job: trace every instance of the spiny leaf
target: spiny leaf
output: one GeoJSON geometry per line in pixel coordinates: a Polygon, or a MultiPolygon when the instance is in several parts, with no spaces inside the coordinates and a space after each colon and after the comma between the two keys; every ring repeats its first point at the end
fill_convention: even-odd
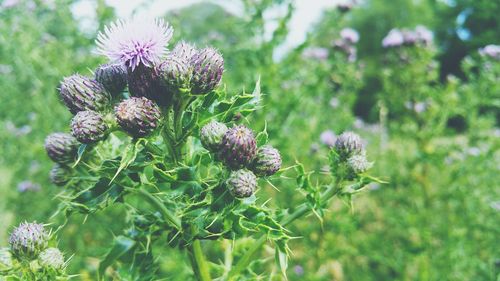
{"type": "Polygon", "coordinates": [[[128,252],[134,248],[136,242],[133,240],[124,236],[119,236],[114,239],[113,246],[108,253],[104,259],[100,262],[98,270],[98,279],[103,280],[104,275],[107,268],[112,265],[115,261],[128,252]]]}

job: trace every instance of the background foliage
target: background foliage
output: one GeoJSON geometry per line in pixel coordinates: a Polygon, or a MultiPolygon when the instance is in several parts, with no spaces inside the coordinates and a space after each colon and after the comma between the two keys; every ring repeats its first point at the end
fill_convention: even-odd
{"type": "MultiPolygon", "coordinates": [[[[252,117],[255,125],[264,127],[265,121],[273,145],[281,150],[285,163],[291,166],[297,158],[310,170],[322,170],[329,140],[319,136],[326,130],[337,134],[351,128],[367,139],[377,173],[391,182],[355,198],[353,208],[340,201],[334,202],[322,222],[312,223],[314,217],[294,224],[291,229],[298,238],[291,242],[292,254],[288,275],[290,280],[497,280],[500,272],[500,251],[497,245],[500,202],[499,176],[500,162],[499,120],[500,116],[499,61],[478,56],[477,48],[490,44],[500,44],[500,4],[496,1],[453,1],[369,0],[345,14],[335,9],[327,10],[308,35],[306,42],[292,50],[279,61],[273,60],[273,54],[286,37],[294,6],[292,1],[243,1],[243,15],[231,15],[218,5],[204,3],[169,13],[165,17],[178,31],[178,35],[201,46],[208,44],[218,47],[226,59],[225,82],[229,93],[250,90],[260,75],[265,106],[252,117]],[[413,28],[420,23],[434,30],[435,44],[429,48],[408,48],[409,61],[400,62],[397,51],[382,48],[381,41],[391,28],[413,28]],[[356,62],[350,62],[346,56],[331,46],[343,27],[354,27],[360,35],[356,62]],[[283,11],[275,20],[278,27],[269,39],[264,36],[265,12],[277,8],[283,11]],[[404,106],[409,99],[426,103],[426,110],[420,113],[404,106]],[[309,55],[314,48],[328,50],[328,57],[309,55]]],[[[87,74],[101,62],[93,53],[95,32],[114,16],[114,11],[98,0],[94,33],[83,32],[69,7],[78,1],[59,1],[21,1],[12,7],[5,0],[0,6],[0,224],[0,244],[4,245],[11,226],[25,220],[47,221],[56,210],[58,189],[50,183],[47,176],[51,164],[43,148],[43,140],[49,132],[63,130],[70,115],[61,104],[55,90],[61,78],[76,72],[87,74]],[[41,190],[20,192],[19,188],[30,184],[41,190]]],[[[119,208],[104,211],[90,217],[74,216],[60,235],[62,249],[74,256],[68,272],[79,274],[82,280],[93,280],[98,260],[122,228],[127,214],[119,208]]],[[[161,273],[167,280],[191,279],[190,269],[179,266],[177,260],[188,258],[162,248],[161,273]]],[[[295,190],[293,182],[282,180],[278,191],[268,186],[264,190],[275,206],[290,206],[304,197],[295,190]]]]}

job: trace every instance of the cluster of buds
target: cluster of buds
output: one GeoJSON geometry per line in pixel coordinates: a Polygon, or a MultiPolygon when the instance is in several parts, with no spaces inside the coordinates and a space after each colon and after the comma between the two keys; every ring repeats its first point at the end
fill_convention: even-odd
{"type": "Polygon", "coordinates": [[[221,161],[226,166],[230,172],[226,184],[232,194],[238,198],[243,198],[251,196],[257,190],[257,176],[262,177],[271,176],[280,170],[282,162],[280,152],[268,144],[257,148],[256,140],[252,131],[248,128],[242,125],[238,125],[228,128],[225,124],[215,121],[211,121],[201,128],[200,135],[200,139],[202,144],[206,149],[215,154],[217,159],[221,161]]]}
{"type": "Polygon", "coordinates": [[[433,38],[433,34],[430,30],[423,26],[417,26],[414,30],[404,29],[401,30],[396,28],[390,30],[388,34],[383,38],[382,43],[383,48],[393,48],[403,46],[423,45],[426,46],[432,43],[433,38]]]}
{"type": "Polygon", "coordinates": [[[44,225],[35,222],[31,223],[24,222],[14,229],[10,235],[9,240],[9,248],[4,248],[0,249],[0,270],[5,271],[11,271],[20,266],[20,271],[28,270],[45,272],[50,271],[58,275],[62,275],[66,265],[63,253],[57,248],[48,246],[51,244],[51,233],[46,229],[44,225]],[[28,268],[23,269],[24,265],[28,268]]]}
{"type": "Polygon", "coordinates": [[[128,22],[119,21],[111,25],[105,32],[99,34],[97,43],[99,51],[110,59],[109,63],[98,66],[93,72],[93,78],[77,74],[64,78],[58,89],[61,99],[73,115],[70,126],[72,134],[62,133],[55,133],[47,137],[45,146],[49,156],[56,164],[50,172],[51,181],[57,185],[66,185],[72,173],[71,166],[75,161],[80,144],[93,145],[106,139],[113,130],[121,129],[134,138],[148,137],[157,129],[163,125],[163,113],[192,98],[210,93],[220,84],[224,68],[223,56],[216,49],[209,47],[198,49],[187,42],[180,42],[169,52],[166,48],[173,34],[173,28],[161,20],[141,20],[128,22]]]}
{"type": "Polygon", "coordinates": [[[337,171],[342,171],[343,175],[340,175],[350,180],[353,179],[360,174],[364,173],[372,167],[372,163],[367,160],[366,156],[366,152],[360,136],[352,132],[343,132],[336,140],[333,149],[336,154],[337,158],[334,169],[337,171]]]}
{"type": "Polygon", "coordinates": [[[346,55],[349,61],[355,61],[357,56],[357,51],[355,45],[359,40],[359,33],[355,30],[351,28],[343,28],[340,33],[340,38],[333,41],[332,44],[333,48],[340,51],[346,55]]]}

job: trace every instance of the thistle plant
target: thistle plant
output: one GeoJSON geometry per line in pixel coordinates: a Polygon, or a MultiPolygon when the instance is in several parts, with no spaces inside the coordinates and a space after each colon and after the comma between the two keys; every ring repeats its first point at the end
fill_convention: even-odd
{"type": "MultiPolygon", "coordinates": [[[[60,213],[68,215],[77,212],[88,215],[121,203],[130,211],[127,220],[130,226],[117,236],[107,255],[102,260],[98,269],[98,279],[102,281],[109,266],[115,267],[119,280],[161,280],[159,260],[152,248],[168,246],[188,253],[194,276],[200,280],[240,280],[252,278],[254,262],[266,242],[270,242],[276,250],[276,266],[285,274],[289,251],[287,243],[292,234],[285,228],[295,220],[311,213],[322,216],[331,198],[337,196],[349,198],[370,183],[379,180],[366,174],[370,166],[365,151],[358,136],[353,134],[343,134],[331,149],[330,158],[331,173],[324,175],[321,183],[313,184],[311,176],[300,163],[284,168],[279,148],[269,144],[267,131],[253,132],[247,117],[261,106],[260,81],[252,93],[229,94],[220,86],[224,70],[224,60],[221,53],[211,47],[199,49],[186,42],[177,43],[172,51],[167,50],[174,28],[160,20],[135,20],[129,22],[119,21],[112,24],[99,34],[97,41],[99,52],[109,58],[109,64],[125,69],[128,88],[120,95],[112,82],[101,65],[95,72],[96,79],[78,78],[92,83],[95,87],[88,90],[89,95],[101,92],[114,97],[101,106],[80,106],[77,113],[73,104],[65,103],[75,115],[70,123],[73,137],[65,135],[64,140],[48,146],[48,150],[56,146],[56,157],[50,157],[58,163],[51,172],[52,182],[62,186],[60,213]],[[263,183],[281,182],[294,177],[306,201],[298,206],[271,209],[259,201],[257,194],[268,200],[268,193],[263,183]],[[255,238],[254,242],[243,254],[230,252],[226,253],[225,267],[206,260],[204,248],[209,247],[218,251],[217,246],[225,240],[231,240],[237,243],[243,238],[255,238]],[[73,145],[80,143],[77,149],[73,145]]],[[[58,270],[62,259],[56,249],[37,249],[39,263],[58,270]]]]}
{"type": "Polygon", "coordinates": [[[24,222],[12,230],[9,239],[9,248],[0,248],[0,277],[3,276],[10,280],[24,280],[28,281],[43,280],[69,280],[69,277],[65,272],[67,261],[61,251],[55,246],[56,242],[55,237],[45,225],[34,222],[32,223],[24,222]]]}

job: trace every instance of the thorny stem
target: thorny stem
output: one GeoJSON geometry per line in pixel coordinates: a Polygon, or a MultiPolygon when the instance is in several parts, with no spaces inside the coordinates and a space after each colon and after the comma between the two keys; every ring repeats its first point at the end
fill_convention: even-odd
{"type": "MultiPolygon", "coordinates": [[[[253,259],[253,257],[257,252],[263,246],[267,240],[266,235],[262,235],[245,254],[238,262],[234,268],[229,272],[228,280],[235,280],[236,276],[244,270],[253,259]]],[[[288,225],[297,219],[305,215],[312,210],[310,208],[306,203],[303,203],[291,214],[284,218],[280,223],[284,226],[288,225]]],[[[340,180],[341,179],[337,178],[335,184],[328,187],[326,191],[321,194],[321,203],[326,204],[330,199],[339,194],[342,190],[340,186],[340,180]]]]}
{"type": "Polygon", "coordinates": [[[180,231],[182,230],[181,222],[180,219],[175,216],[171,211],[166,208],[164,204],[160,201],[153,195],[143,188],[140,188],[136,189],[129,189],[131,190],[145,198],[148,202],[158,209],[164,218],[165,219],[171,223],[180,231]]]}
{"type": "Polygon", "coordinates": [[[188,250],[193,269],[199,281],[211,281],[212,279],[210,275],[209,270],[208,264],[203,254],[200,240],[194,240],[190,246],[189,244],[188,250]]]}

